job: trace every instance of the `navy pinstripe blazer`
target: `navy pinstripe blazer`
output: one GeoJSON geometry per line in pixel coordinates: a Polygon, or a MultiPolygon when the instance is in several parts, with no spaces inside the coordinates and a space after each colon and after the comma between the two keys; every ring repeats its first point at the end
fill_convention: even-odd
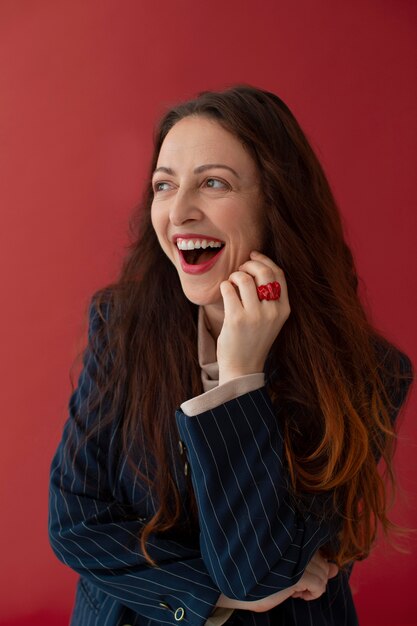
{"type": "MultiPolygon", "coordinates": [[[[254,391],[194,417],[188,417],[178,409],[176,416],[184,463],[178,467],[176,477],[180,490],[185,490],[184,466],[190,470],[200,515],[200,530],[195,536],[152,537],[149,552],[159,565],[152,567],[145,562],[138,545],[138,536],[145,521],[156,509],[149,487],[133,477],[124,458],[117,453],[119,421],[115,422],[84,442],[85,432],[102,418],[100,411],[88,412],[88,399],[94,389],[97,370],[96,354],[90,343],[77,387],[70,400],[70,414],[51,466],[49,521],[50,542],[57,557],[80,574],[71,626],[106,626],[174,624],[180,621],[193,626],[202,626],[211,614],[220,592],[235,599],[252,600],[266,596],[296,583],[315,551],[335,533],[330,524],[311,514],[297,511],[290,500],[283,460],[283,442],[278,419],[279,407],[273,407],[265,389],[254,391]]],[[[289,599],[268,613],[235,611],[227,624],[323,626],[353,626],[357,621],[346,572],[329,581],[327,592],[319,600],[308,602],[298,599],[289,599]]],[[[92,306],[90,314],[90,337],[94,337],[99,319],[92,306]]],[[[146,463],[146,451],[138,462],[146,463]]]]}

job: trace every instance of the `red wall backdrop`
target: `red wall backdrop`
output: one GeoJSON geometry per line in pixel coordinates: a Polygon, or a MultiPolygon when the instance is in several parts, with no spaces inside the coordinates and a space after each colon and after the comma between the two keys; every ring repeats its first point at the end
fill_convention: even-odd
{"type": "MultiPolygon", "coordinates": [[[[116,276],[127,241],[127,220],[140,195],[150,152],[152,125],[165,106],[206,88],[219,88],[235,82],[249,82],[277,92],[289,104],[307,132],[325,166],[339,202],[363,282],[363,291],[376,324],[416,362],[416,165],[417,89],[413,73],[416,64],[417,4],[412,0],[311,1],[179,0],[1,0],[0,5],[0,155],[1,215],[0,244],[1,290],[1,426],[1,514],[0,624],[62,626],[68,622],[76,576],[55,559],[47,543],[47,490],[49,465],[63,426],[70,389],[68,370],[83,341],[83,318],[92,292],[116,276]]],[[[381,543],[367,562],[356,566],[352,584],[363,626],[417,624],[415,582],[417,578],[416,540],[409,540],[409,554],[399,554],[381,543]]],[[[400,433],[397,468],[402,488],[393,518],[410,527],[417,527],[415,393],[409,402],[400,433]]]]}

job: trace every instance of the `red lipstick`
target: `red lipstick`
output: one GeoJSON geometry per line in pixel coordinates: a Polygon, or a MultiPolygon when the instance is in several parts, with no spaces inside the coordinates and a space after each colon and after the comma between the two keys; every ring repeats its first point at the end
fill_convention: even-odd
{"type": "Polygon", "coordinates": [[[200,264],[189,264],[186,262],[181,250],[178,249],[182,270],[186,273],[195,275],[204,273],[210,270],[215,264],[219,258],[224,249],[225,248],[221,248],[210,260],[200,264]]]}

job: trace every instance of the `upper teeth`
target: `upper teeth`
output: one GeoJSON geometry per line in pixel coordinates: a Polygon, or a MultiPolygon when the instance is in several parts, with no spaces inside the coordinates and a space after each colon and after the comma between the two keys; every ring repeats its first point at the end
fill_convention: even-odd
{"type": "Polygon", "coordinates": [[[201,248],[206,249],[207,247],[214,248],[219,248],[223,245],[220,241],[216,241],[203,239],[198,239],[194,240],[188,239],[182,239],[178,238],[176,242],[178,249],[183,250],[192,250],[201,248]]]}

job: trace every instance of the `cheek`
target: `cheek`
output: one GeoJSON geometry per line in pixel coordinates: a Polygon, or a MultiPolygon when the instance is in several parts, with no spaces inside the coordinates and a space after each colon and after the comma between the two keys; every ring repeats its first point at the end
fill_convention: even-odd
{"type": "Polygon", "coordinates": [[[253,238],[257,243],[257,248],[260,249],[263,245],[265,237],[266,231],[266,225],[265,212],[263,207],[262,207],[256,211],[256,212],[253,216],[253,238]]]}
{"type": "Polygon", "coordinates": [[[264,222],[264,215],[258,211],[254,212],[253,210],[248,212],[245,220],[242,224],[241,233],[243,239],[251,249],[255,248],[256,249],[260,248],[264,238],[265,227],[264,222]]]}
{"type": "Polygon", "coordinates": [[[159,241],[162,246],[164,240],[164,236],[166,233],[166,229],[163,217],[160,212],[156,211],[151,211],[151,219],[152,225],[159,241]]]}
{"type": "Polygon", "coordinates": [[[171,247],[169,243],[166,238],[167,232],[166,226],[166,222],[160,212],[151,210],[151,222],[161,248],[166,255],[171,259],[172,252],[171,247]]]}

